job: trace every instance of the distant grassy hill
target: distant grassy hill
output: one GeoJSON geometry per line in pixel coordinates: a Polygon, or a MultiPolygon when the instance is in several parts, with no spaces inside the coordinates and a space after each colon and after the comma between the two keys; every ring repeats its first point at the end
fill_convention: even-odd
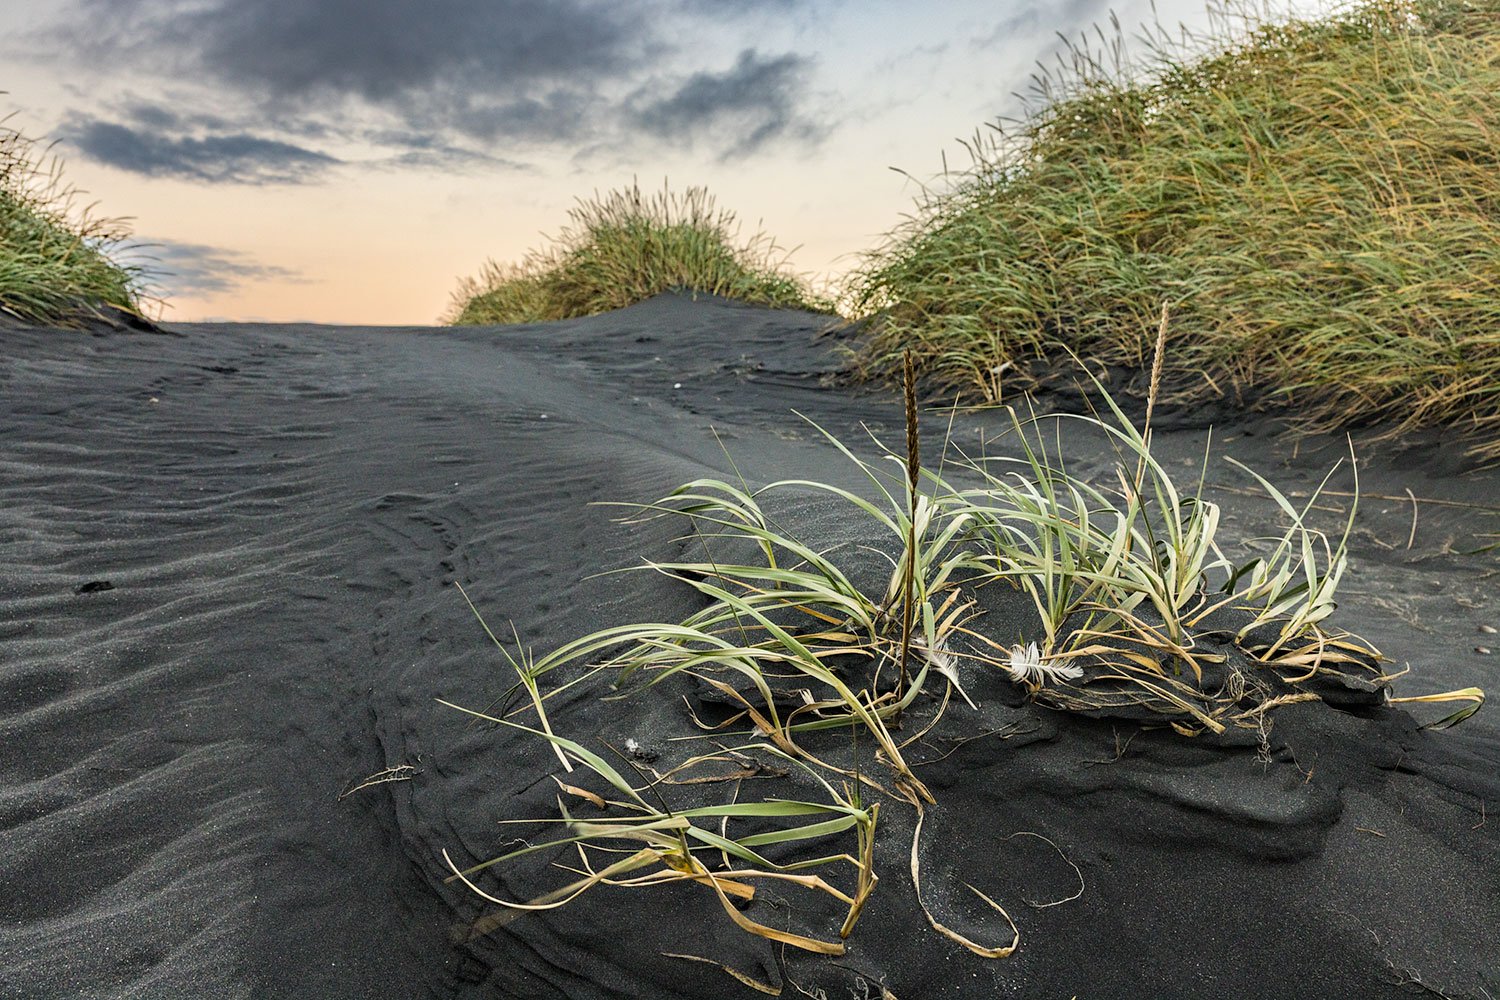
{"type": "Polygon", "coordinates": [[[571,224],[547,247],[533,252],[518,265],[487,264],[478,279],[465,279],[455,294],[448,321],[457,324],[521,323],[573,318],[627,306],[669,290],[685,289],[780,307],[805,308],[818,306],[804,282],[786,268],[786,255],[762,233],[742,241],[734,213],[716,208],[714,199],[703,188],[689,188],[681,197],[666,190],[649,197],[636,185],[580,202],[570,213],[571,224]]]}
{"type": "Polygon", "coordinates": [[[867,260],[852,289],[854,311],[877,317],[868,366],[879,372],[909,346],[931,377],[985,399],[1076,356],[1114,366],[1145,366],[1164,304],[1170,308],[1167,383],[1182,401],[1237,393],[1292,403],[1312,426],[1380,420],[1402,427],[1443,424],[1471,434],[1481,454],[1500,458],[1500,9],[1494,0],[1359,3],[1317,20],[1243,26],[1205,45],[1154,44],[1148,66],[1126,72],[1087,52],[1074,52],[1071,69],[1043,82],[1047,101],[988,145],[956,184],[924,200],[916,217],[867,260]]]}
{"type": "Polygon", "coordinates": [[[63,184],[58,163],[38,154],[34,143],[18,132],[0,124],[0,309],[28,322],[64,324],[81,313],[106,305],[137,311],[136,269],[115,264],[108,255],[127,234],[117,222],[94,219],[86,212],[73,211],[73,192],[63,184]]]}

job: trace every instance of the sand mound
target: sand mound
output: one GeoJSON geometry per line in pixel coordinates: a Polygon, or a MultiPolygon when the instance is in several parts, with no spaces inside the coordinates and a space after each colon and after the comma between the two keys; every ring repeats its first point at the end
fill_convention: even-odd
{"type": "MultiPolygon", "coordinates": [[[[0,392],[0,989],[4,997],[753,996],[716,967],[662,955],[688,952],[815,995],[977,996],[1402,996],[1422,987],[1451,997],[1500,997],[1500,794],[1500,731],[1485,712],[1453,732],[1427,733],[1401,711],[1351,713],[1308,704],[1283,709],[1267,752],[1046,712],[980,685],[974,731],[1009,725],[1012,734],[925,749],[923,778],[939,800],[925,831],[924,890],[944,921],[978,937],[997,930],[963,880],[1006,903],[1023,936],[1014,958],[984,962],[930,932],[912,897],[904,859],[911,818],[891,807],[876,863],[883,879],[839,964],[780,952],[733,929],[707,892],[597,892],[573,908],[494,926],[492,909],[445,877],[440,849],[472,862],[496,855],[515,833],[497,820],[547,814],[555,758],[532,741],[473,726],[434,698],[482,706],[511,680],[451,584],[460,581],[494,624],[510,620],[539,651],[612,623],[680,616],[693,599],[670,580],[594,573],[676,553],[674,524],[621,525],[593,501],[646,501],[697,475],[732,475],[720,439],[747,480],[845,475],[794,407],[853,443],[863,422],[894,440],[901,414],[891,398],[822,388],[839,361],[816,316],[665,296],[621,312],[537,328],[424,330],[235,325],[92,336],[8,329],[0,392]],[[403,779],[339,794],[390,767],[403,779]]],[[[1480,625],[1500,624],[1491,557],[1455,556],[1485,524],[1473,508],[1422,504],[1411,548],[1412,503],[1374,498],[1364,505],[1339,621],[1413,668],[1400,694],[1499,683],[1480,625]]],[[[1455,449],[1372,450],[1360,477],[1366,494],[1494,504],[1500,472],[1465,471],[1455,449]]],[[[681,701],[657,696],[607,704],[583,689],[550,710],[557,726],[585,739],[636,740],[668,756],[685,717],[681,701]]],[[[1294,452],[1254,419],[1216,429],[1215,446],[1293,488],[1314,486],[1335,450],[1294,452]]],[[[1268,533],[1277,517],[1270,502],[1228,490],[1217,496],[1238,533],[1268,533]]],[[[1197,462],[1202,430],[1162,431],[1156,448],[1171,461],[1197,462]]],[[[500,875],[491,888],[526,897],[561,881],[533,868],[500,875]]],[[[819,917],[755,902],[759,919],[780,925],[819,917]]],[[[1073,471],[1103,466],[1108,455],[1078,441],[1073,471]]],[[[804,514],[837,542],[841,524],[811,507],[804,514]]],[[[973,436],[989,417],[963,416],[954,435],[973,436]]],[[[1216,465],[1210,482],[1251,486],[1216,465]]]]}

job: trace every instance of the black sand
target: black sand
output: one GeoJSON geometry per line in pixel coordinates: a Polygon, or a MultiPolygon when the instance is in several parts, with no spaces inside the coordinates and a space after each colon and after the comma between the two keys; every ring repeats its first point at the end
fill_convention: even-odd
{"type": "MultiPolygon", "coordinates": [[[[668,580],[594,572],[676,554],[669,525],[624,526],[591,501],[645,501],[694,476],[731,474],[712,427],[752,483],[795,475],[846,479],[849,471],[791,410],[797,408],[852,442],[862,420],[894,441],[901,418],[890,396],[820,387],[839,362],[816,317],[667,297],[618,313],[546,328],[450,331],[237,325],[95,335],[21,328],[0,335],[0,997],[753,997],[715,967],[660,954],[693,953],[808,995],[928,997],[1500,997],[1500,814],[1500,727],[1493,707],[1451,732],[1425,732],[1399,710],[1359,716],[1312,704],[1282,710],[1264,764],[1255,751],[1013,706],[995,684],[973,688],[982,712],[953,711],[920,772],[939,799],[924,837],[924,885],[944,921],[989,942],[1001,929],[959,883],[968,880],[1008,906],[1022,933],[1015,957],[985,962],[932,933],[914,904],[905,862],[911,819],[893,802],[882,814],[878,889],[841,960],[786,956],[734,929],[704,890],[597,891],[575,906],[476,935],[492,912],[444,877],[441,848],[465,862],[493,856],[516,834],[496,820],[547,814],[554,758],[530,741],[469,725],[435,697],[481,707],[511,680],[450,582],[461,581],[495,625],[511,620],[538,652],[606,624],[677,616],[692,605],[668,580]],[[336,798],[363,777],[401,764],[416,776],[336,798]],[[1017,735],[945,744],[1010,721],[1017,735]]],[[[1412,668],[1398,695],[1500,683],[1486,625],[1500,626],[1496,555],[1460,556],[1500,519],[1473,507],[1430,504],[1403,500],[1366,500],[1337,620],[1412,668]]],[[[1363,447],[1365,493],[1500,506],[1500,472],[1465,470],[1459,443],[1437,436],[1413,446],[1363,447]]],[[[603,704],[596,689],[551,710],[560,731],[618,744],[628,735],[667,754],[685,713],[670,697],[603,704]]],[[[1264,418],[1218,426],[1214,445],[1289,488],[1307,489],[1338,456],[1337,443],[1278,440],[1264,418]]],[[[1277,520],[1269,501],[1221,490],[1230,535],[1265,533],[1277,520]]],[[[1205,436],[1187,413],[1156,444],[1190,479],[1205,436]]],[[[521,869],[486,884],[495,892],[531,896],[563,880],[521,869]]],[[[826,934],[820,916],[755,903],[758,919],[826,934]]],[[[1105,465],[1097,444],[1070,445],[1075,472],[1105,465]]],[[[1215,462],[1209,480],[1242,489],[1246,478],[1215,462]]],[[[812,506],[802,516],[836,536],[841,528],[812,506]]],[[[971,440],[982,420],[961,417],[955,434],[971,440]]]]}

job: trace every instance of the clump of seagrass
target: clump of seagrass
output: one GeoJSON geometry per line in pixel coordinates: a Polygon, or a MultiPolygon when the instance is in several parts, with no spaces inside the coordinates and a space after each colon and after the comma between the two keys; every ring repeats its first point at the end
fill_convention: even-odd
{"type": "Polygon", "coordinates": [[[586,316],[625,307],[670,290],[689,290],[783,308],[826,308],[788,267],[788,254],[761,232],[743,240],[735,214],[718,208],[706,189],[692,186],[679,196],[666,187],[649,197],[634,182],[630,187],[579,200],[569,214],[570,223],[547,247],[534,251],[518,264],[487,263],[478,278],[462,279],[446,321],[466,325],[528,323],[586,316]]]}
{"type": "Polygon", "coordinates": [[[1007,942],[985,945],[941,923],[922,900],[919,838],[933,795],[913,770],[920,739],[950,721],[946,709],[967,678],[997,673],[1055,710],[1124,716],[1191,737],[1250,729],[1263,737],[1275,710],[1312,701],[1373,706],[1396,701],[1463,702],[1439,727],[1463,721],[1484,701],[1478,689],[1414,699],[1389,699],[1391,680],[1374,648],[1330,624],[1353,516],[1335,541],[1306,522],[1322,488],[1301,508],[1249,469],[1286,516],[1288,527],[1271,552],[1238,565],[1226,554],[1216,505],[1204,498],[1202,473],[1191,491],[1181,488],[1152,454],[1149,429],[1138,429],[1096,381],[1108,416],[1061,416],[1109,439],[1117,453],[1113,480],[1093,483],[1070,474],[1036,418],[1008,408],[1013,457],[946,457],[937,469],[920,466],[913,402],[906,451],[868,462],[825,431],[826,440],[868,478],[875,499],[826,483],[788,479],[756,489],[715,479],[695,479],[641,510],[643,517],[686,517],[710,554],[704,560],[646,564],[701,594],[706,606],[679,622],[626,624],[574,640],[538,659],[496,641],[516,672],[519,707],[472,715],[549,740],[569,776],[557,778],[559,837],[453,873],[485,898],[517,912],[561,906],[598,885],[644,887],[692,882],[715,894],[730,920],[753,934],[820,954],[839,955],[877,883],[873,847],[880,804],[906,805],[916,811],[909,865],[918,901],[933,929],[983,958],[1011,955],[1020,937],[1004,908],[970,886],[1007,923],[1007,942]],[[732,708],[727,721],[693,724],[719,733],[741,725],[736,742],[635,782],[591,749],[555,733],[545,705],[552,694],[600,676],[648,690],[688,678],[732,708]],[[839,498],[871,530],[867,540],[895,554],[884,591],[862,590],[831,554],[780,528],[763,501],[785,490],[839,498]],[[816,793],[817,801],[745,796],[671,809],[658,797],[662,784],[690,784],[708,796],[714,784],[675,779],[706,764],[743,766],[773,764],[816,793]],[[739,910],[769,880],[837,899],[845,913],[837,941],[773,928],[739,910]],[[530,902],[509,901],[482,888],[475,878],[491,865],[566,847],[576,850],[572,882],[530,902]],[[981,605],[993,590],[1036,612],[1020,635],[988,630],[981,605]],[[874,745],[874,767],[835,758],[826,737],[842,733],[874,745]],[[544,693],[542,681],[559,668],[583,666],[584,672],[544,693]],[[899,727],[921,702],[920,729],[909,736],[899,727]],[[712,556],[711,539],[725,552],[754,553],[730,561],[712,556]],[[853,875],[841,888],[833,874],[841,867],[853,875]]]}

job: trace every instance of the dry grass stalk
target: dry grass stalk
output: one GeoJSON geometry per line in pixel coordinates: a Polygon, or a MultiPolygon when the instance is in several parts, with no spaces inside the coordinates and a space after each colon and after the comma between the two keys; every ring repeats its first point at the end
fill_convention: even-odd
{"type": "MultiPolygon", "coordinates": [[[[907,351],[904,357],[903,387],[906,434],[906,460],[908,511],[908,531],[905,558],[905,577],[902,588],[902,630],[897,698],[903,698],[907,687],[909,662],[914,619],[915,599],[914,591],[916,566],[918,555],[917,543],[919,490],[921,469],[915,370],[911,352],[907,351]]],[[[899,726],[900,714],[895,719],[899,726]]]]}

